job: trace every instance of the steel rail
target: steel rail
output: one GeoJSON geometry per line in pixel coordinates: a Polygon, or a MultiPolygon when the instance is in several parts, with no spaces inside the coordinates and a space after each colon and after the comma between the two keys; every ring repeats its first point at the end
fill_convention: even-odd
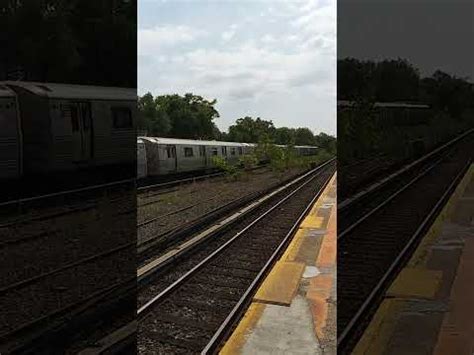
{"type": "Polygon", "coordinates": [[[153,184],[145,186],[139,187],[138,186],[137,191],[141,193],[150,190],[155,189],[159,189],[167,187],[170,187],[184,183],[197,181],[202,180],[206,180],[204,179],[215,177],[222,176],[226,173],[222,172],[218,172],[220,173],[216,173],[210,174],[197,176],[183,179],[170,181],[161,183],[153,184]]]}
{"type": "Polygon", "coordinates": [[[385,186],[396,178],[399,177],[415,168],[425,162],[432,158],[437,154],[442,152],[451,147],[456,143],[463,139],[469,135],[474,133],[474,129],[470,129],[453,139],[420,158],[412,162],[395,172],[373,184],[352,196],[347,198],[339,203],[338,204],[338,210],[341,211],[348,208],[356,202],[368,196],[368,195],[385,186]]]}
{"type": "MultiPolygon", "coordinates": [[[[222,323],[217,331],[202,351],[201,354],[215,353],[218,349],[222,342],[228,335],[232,327],[235,323],[238,320],[260,285],[264,278],[278,258],[286,245],[287,245],[294,236],[300,224],[310,211],[314,204],[320,196],[334,175],[333,173],[325,182],[313,197],[304,210],[300,215],[289,231],[265,264],[228,316],[222,323]]],[[[315,176],[309,180],[312,181],[315,177],[315,176]]],[[[299,190],[303,185],[298,188],[299,190]]]]}
{"type": "Polygon", "coordinates": [[[36,196],[16,199],[0,203],[0,207],[17,204],[21,204],[29,202],[42,200],[54,197],[69,195],[82,192],[91,191],[95,190],[119,185],[133,182],[135,185],[136,179],[124,179],[126,180],[121,180],[113,182],[79,188],[75,189],[67,190],[36,196]]]}
{"type": "Polygon", "coordinates": [[[402,187],[385,199],[379,204],[368,212],[362,216],[355,222],[343,230],[344,231],[339,232],[337,237],[338,241],[342,240],[346,235],[359,225],[376,212],[385,206],[389,203],[400,194],[407,189],[416,182],[437,166],[443,159],[440,159],[425,169],[416,176],[402,187]]]}
{"type": "Polygon", "coordinates": [[[193,276],[205,265],[223,252],[244,233],[278,207],[292,196],[304,186],[313,180],[317,176],[318,176],[322,169],[335,160],[334,158],[307,173],[303,176],[298,178],[300,180],[312,174],[316,174],[303,183],[290,193],[284,197],[261,215],[247,225],[230,239],[186,273],[157,295],[151,299],[138,309],[137,313],[138,317],[143,319],[151,308],[168,296],[177,288],[181,286],[186,280],[193,276]]]}
{"type": "Polygon", "coordinates": [[[351,319],[337,339],[337,344],[338,348],[346,341],[348,336],[362,316],[374,301],[377,295],[383,291],[388,280],[390,280],[401,264],[412,251],[412,248],[421,237],[423,232],[432,221],[435,216],[438,215],[444,205],[449,198],[450,195],[464,175],[471,163],[471,158],[468,162],[455,177],[438,201],[412,235],[409,240],[374,288],[373,288],[371,292],[357,312],[351,319]]]}

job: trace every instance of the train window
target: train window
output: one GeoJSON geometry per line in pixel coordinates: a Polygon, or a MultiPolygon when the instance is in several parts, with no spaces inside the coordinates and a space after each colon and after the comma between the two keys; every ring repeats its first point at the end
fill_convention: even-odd
{"type": "Polygon", "coordinates": [[[236,150],[233,146],[231,149],[231,155],[236,155],[236,150]]]}
{"type": "Polygon", "coordinates": [[[216,156],[218,155],[218,151],[216,147],[212,148],[211,149],[211,154],[212,156],[216,156]]]}
{"type": "Polygon", "coordinates": [[[184,156],[187,157],[192,157],[193,155],[193,148],[189,147],[185,147],[184,150],[184,156]]]}
{"type": "Polygon", "coordinates": [[[70,111],[71,121],[72,131],[75,132],[79,131],[79,124],[78,109],[76,106],[72,106],[70,107],[70,111]]]}
{"type": "Polygon", "coordinates": [[[227,154],[227,147],[221,147],[223,157],[224,156],[228,155],[227,154]]]}
{"type": "Polygon", "coordinates": [[[242,147],[238,147],[238,154],[241,155],[243,154],[243,148],[242,147]]]}
{"type": "Polygon", "coordinates": [[[132,116],[130,108],[126,107],[114,107],[110,110],[112,111],[113,123],[113,127],[119,129],[128,128],[132,128],[133,125],[132,120],[132,116]]]}
{"type": "Polygon", "coordinates": [[[89,130],[91,126],[91,119],[90,115],[86,115],[85,117],[84,115],[84,128],[85,130],[89,130]]]}
{"type": "Polygon", "coordinates": [[[199,149],[199,155],[201,156],[205,156],[205,146],[200,146],[199,149]]]}
{"type": "Polygon", "coordinates": [[[175,158],[175,151],[174,146],[168,146],[166,147],[167,157],[170,158],[175,158]]]}
{"type": "Polygon", "coordinates": [[[90,108],[88,104],[82,104],[81,106],[82,114],[84,129],[84,130],[88,131],[91,127],[91,117],[90,108]]]}

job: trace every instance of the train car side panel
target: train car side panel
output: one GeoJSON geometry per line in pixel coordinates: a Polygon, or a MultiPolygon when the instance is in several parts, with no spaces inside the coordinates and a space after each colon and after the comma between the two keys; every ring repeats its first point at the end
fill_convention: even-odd
{"type": "Polygon", "coordinates": [[[0,179],[14,179],[19,177],[21,173],[21,150],[20,134],[18,127],[16,104],[16,98],[13,93],[9,93],[7,88],[2,89],[0,86],[0,91],[6,91],[5,95],[0,95],[0,175],[0,179]]]}

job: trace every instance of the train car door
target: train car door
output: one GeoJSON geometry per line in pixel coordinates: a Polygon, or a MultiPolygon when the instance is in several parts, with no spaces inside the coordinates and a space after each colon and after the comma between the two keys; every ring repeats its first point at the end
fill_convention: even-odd
{"type": "Polygon", "coordinates": [[[207,167],[207,163],[206,148],[204,145],[202,145],[198,147],[199,151],[199,156],[201,160],[201,166],[206,167],[207,167]]]}
{"type": "Polygon", "coordinates": [[[93,140],[92,131],[92,124],[90,103],[84,102],[76,102],[71,104],[71,123],[72,131],[73,153],[73,161],[86,161],[91,159],[93,150],[92,149],[93,140]]]}
{"type": "Polygon", "coordinates": [[[176,172],[178,168],[177,156],[176,147],[175,145],[167,145],[166,148],[166,157],[168,161],[167,164],[172,172],[176,172]]]}

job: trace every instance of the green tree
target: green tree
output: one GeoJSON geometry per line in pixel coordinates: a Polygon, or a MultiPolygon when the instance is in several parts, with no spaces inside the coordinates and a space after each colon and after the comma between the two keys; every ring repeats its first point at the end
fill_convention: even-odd
{"type": "Polygon", "coordinates": [[[261,120],[258,116],[255,120],[251,117],[247,116],[246,117],[237,119],[235,125],[230,126],[229,129],[228,138],[233,141],[249,143],[256,143],[264,139],[273,139],[275,132],[275,128],[272,121],[261,120]]]}
{"type": "Polygon", "coordinates": [[[403,101],[402,102],[418,101],[419,89],[419,81],[420,79],[418,70],[405,60],[398,59],[396,60],[385,60],[375,64],[375,70],[373,73],[373,82],[376,99],[376,101],[383,102],[403,101]]]}
{"type": "Polygon", "coordinates": [[[363,61],[352,58],[338,59],[338,100],[356,100],[361,97],[374,101],[384,102],[405,101],[417,101],[419,97],[419,83],[420,79],[418,70],[407,61],[402,59],[390,60],[386,60],[378,62],[372,61],[363,61]]]}
{"type": "Polygon", "coordinates": [[[337,141],[335,137],[327,134],[323,132],[322,132],[315,136],[315,144],[316,146],[321,148],[332,154],[336,154],[337,145],[337,141]]]}
{"type": "Polygon", "coordinates": [[[221,135],[219,130],[213,121],[219,114],[215,108],[216,100],[209,101],[199,96],[188,93],[182,96],[176,94],[172,95],[162,95],[155,98],[149,93],[138,99],[138,104],[140,121],[138,126],[148,130],[150,135],[163,135],[177,138],[200,139],[219,139],[221,135]]]}
{"type": "Polygon", "coordinates": [[[295,131],[295,145],[314,145],[315,141],[313,132],[308,128],[297,128],[295,131]]]}
{"type": "Polygon", "coordinates": [[[9,0],[1,0],[0,5],[0,67],[0,79],[18,79],[34,81],[57,82],[111,86],[136,87],[136,76],[132,71],[123,69],[136,67],[136,2],[123,0],[109,0],[91,1],[73,0],[69,1],[55,0],[31,0],[27,1],[9,0]]]}
{"type": "Polygon", "coordinates": [[[295,129],[293,128],[284,127],[280,127],[275,129],[275,142],[276,144],[287,145],[294,145],[295,143],[295,129]]]}
{"type": "Polygon", "coordinates": [[[158,105],[156,101],[153,97],[151,93],[148,93],[138,99],[138,113],[139,111],[138,120],[138,128],[147,131],[150,135],[157,136],[167,136],[171,128],[170,120],[166,112],[158,105]]]}
{"type": "Polygon", "coordinates": [[[422,79],[421,84],[421,94],[424,100],[437,109],[446,112],[452,117],[459,118],[466,109],[473,106],[474,98],[474,92],[472,89],[472,84],[468,83],[465,79],[455,77],[438,70],[431,77],[422,79]]]}

